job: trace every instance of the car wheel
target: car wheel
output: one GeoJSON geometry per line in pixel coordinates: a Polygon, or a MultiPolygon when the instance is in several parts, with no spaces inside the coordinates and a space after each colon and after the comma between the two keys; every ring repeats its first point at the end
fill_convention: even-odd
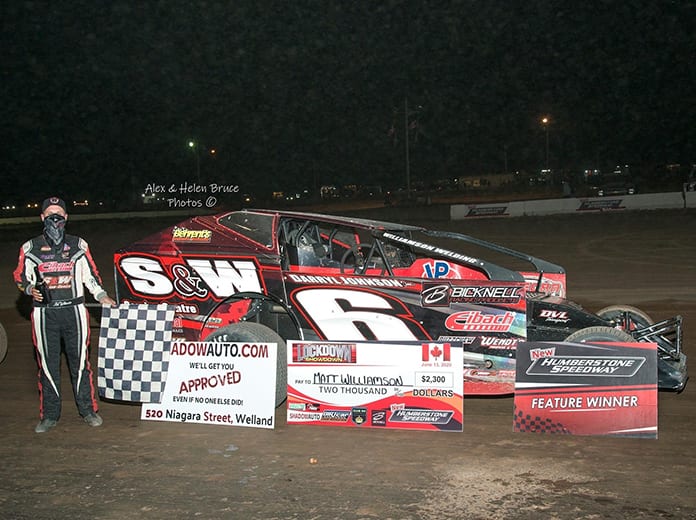
{"type": "Polygon", "coordinates": [[[597,315],[606,320],[611,320],[616,322],[625,330],[629,331],[648,326],[654,324],[654,320],[647,314],[638,308],[626,305],[612,305],[604,308],[597,312],[597,315]],[[624,313],[628,319],[628,323],[623,323],[624,313]]]}
{"type": "Polygon", "coordinates": [[[276,343],[278,345],[277,352],[276,381],[276,395],[275,404],[277,408],[285,401],[287,394],[287,347],[285,341],[273,330],[263,325],[252,322],[239,322],[224,327],[215,331],[205,338],[205,341],[220,342],[276,343]]]}
{"type": "Polygon", "coordinates": [[[7,354],[7,350],[8,342],[6,332],[4,328],[0,322],[0,362],[1,364],[7,354]]]}
{"type": "Polygon", "coordinates": [[[594,326],[578,330],[570,335],[564,340],[567,342],[575,342],[579,343],[594,342],[635,342],[635,339],[628,333],[620,329],[610,327],[598,326],[594,326]]]}

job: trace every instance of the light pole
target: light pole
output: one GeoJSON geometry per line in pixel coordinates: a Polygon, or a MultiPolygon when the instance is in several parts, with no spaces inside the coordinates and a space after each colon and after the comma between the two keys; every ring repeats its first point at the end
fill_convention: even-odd
{"type": "Polygon", "coordinates": [[[411,196],[410,187],[410,168],[409,133],[409,119],[408,102],[406,96],[404,99],[404,122],[405,144],[405,157],[406,183],[407,197],[409,200],[411,196]]]}
{"type": "Polygon", "coordinates": [[[504,158],[504,172],[507,176],[508,170],[508,144],[504,144],[503,146],[504,158]]]}
{"type": "Polygon", "coordinates": [[[550,122],[550,118],[548,116],[544,116],[541,120],[543,126],[545,131],[545,168],[548,172],[549,168],[549,133],[548,126],[550,122]]]}
{"type": "Polygon", "coordinates": [[[201,180],[200,175],[200,153],[198,143],[196,143],[196,142],[192,140],[188,142],[188,146],[195,152],[196,160],[196,167],[197,181],[199,185],[201,180]]]}
{"type": "MultiPolygon", "coordinates": [[[[406,96],[404,99],[404,127],[405,149],[405,166],[406,182],[407,198],[411,198],[411,185],[410,162],[410,129],[413,128],[418,132],[419,131],[417,118],[422,108],[420,105],[414,110],[409,110],[408,100],[406,96]],[[416,115],[416,120],[412,122],[409,118],[414,115],[416,115]]],[[[397,109],[393,110],[396,114],[397,109]]]]}

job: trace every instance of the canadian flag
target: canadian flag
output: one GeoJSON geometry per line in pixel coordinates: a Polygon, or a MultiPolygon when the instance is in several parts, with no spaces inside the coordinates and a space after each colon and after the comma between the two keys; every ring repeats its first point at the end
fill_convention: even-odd
{"type": "Polygon", "coordinates": [[[432,357],[434,361],[451,361],[450,347],[451,348],[449,343],[437,344],[433,344],[423,343],[422,346],[422,361],[426,362],[431,360],[432,357]]]}

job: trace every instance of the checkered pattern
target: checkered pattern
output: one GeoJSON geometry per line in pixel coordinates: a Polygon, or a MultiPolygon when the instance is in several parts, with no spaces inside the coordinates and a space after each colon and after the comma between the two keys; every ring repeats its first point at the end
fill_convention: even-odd
{"type": "Polygon", "coordinates": [[[172,336],[172,324],[174,317],[174,307],[163,304],[159,305],[131,305],[125,304],[118,307],[103,307],[99,342],[98,363],[98,384],[100,396],[110,399],[146,403],[159,403],[164,389],[168,368],[170,343],[172,336]]]}
{"type": "Polygon", "coordinates": [[[562,423],[557,423],[547,418],[543,418],[537,415],[535,416],[520,409],[515,406],[514,413],[514,420],[513,431],[520,432],[548,433],[555,434],[572,434],[562,423]]]}

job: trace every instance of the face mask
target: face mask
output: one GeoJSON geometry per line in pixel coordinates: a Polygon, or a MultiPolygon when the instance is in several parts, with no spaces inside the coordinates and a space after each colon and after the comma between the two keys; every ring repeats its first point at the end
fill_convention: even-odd
{"type": "Polygon", "coordinates": [[[55,247],[63,243],[66,221],[65,217],[57,214],[48,216],[44,220],[44,233],[48,241],[52,243],[55,247]]]}

